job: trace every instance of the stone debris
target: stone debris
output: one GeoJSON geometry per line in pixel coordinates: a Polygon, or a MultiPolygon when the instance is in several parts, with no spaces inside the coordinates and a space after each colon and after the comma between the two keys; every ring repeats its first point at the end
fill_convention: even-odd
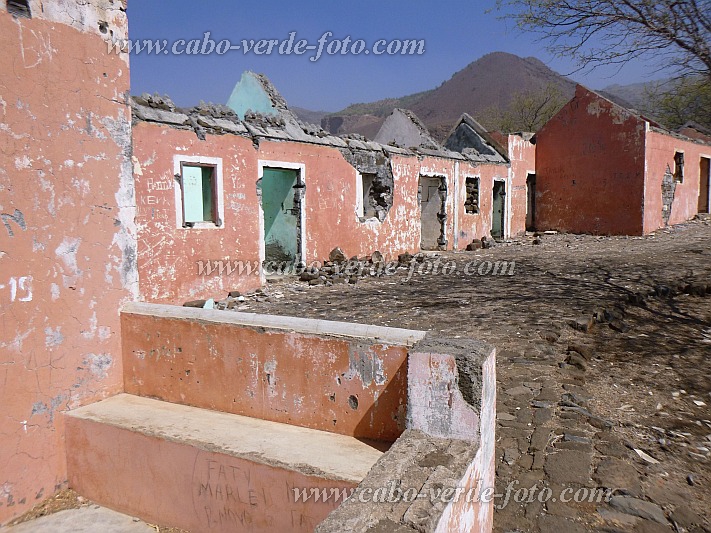
{"type": "Polygon", "coordinates": [[[184,307],[199,308],[204,308],[205,305],[207,300],[195,300],[193,301],[189,301],[184,303],[183,305],[184,307]]]}
{"type": "Polygon", "coordinates": [[[636,452],[638,456],[646,462],[650,464],[659,464],[659,461],[652,457],[648,454],[642,450],[637,448],[632,449],[636,452]]]}
{"type": "Polygon", "coordinates": [[[627,496],[613,496],[610,500],[611,507],[623,513],[655,521],[661,524],[669,524],[661,507],[651,502],[627,496]]]}
{"type": "Polygon", "coordinates": [[[335,263],[341,263],[346,261],[347,259],[342,249],[338,248],[334,248],[329,255],[329,261],[335,263]]]}

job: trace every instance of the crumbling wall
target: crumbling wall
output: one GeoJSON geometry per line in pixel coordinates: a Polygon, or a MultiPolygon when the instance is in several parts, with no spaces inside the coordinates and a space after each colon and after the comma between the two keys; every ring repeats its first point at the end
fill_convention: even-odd
{"type": "Polygon", "coordinates": [[[661,185],[662,189],[662,219],[664,226],[668,226],[671,215],[676,188],[677,183],[669,167],[668,167],[664,174],[661,185]]]}
{"type": "Polygon", "coordinates": [[[346,159],[343,149],[291,142],[261,141],[259,149],[259,159],[274,161],[285,161],[305,165],[305,184],[304,199],[306,239],[304,261],[324,261],[335,247],[340,247],[348,257],[369,255],[378,250],[386,257],[393,257],[400,253],[417,251],[419,247],[419,227],[416,202],[417,174],[420,164],[416,157],[387,154],[375,151],[368,155],[366,150],[353,150],[346,159]],[[377,173],[385,186],[392,178],[392,205],[382,219],[370,219],[364,222],[359,219],[356,209],[358,202],[357,169],[377,173]]]}
{"type": "Polygon", "coordinates": [[[667,225],[677,224],[689,220],[697,214],[700,183],[700,157],[711,157],[711,145],[653,129],[646,134],[645,155],[646,160],[645,187],[644,233],[649,233],[667,225]],[[677,180],[674,175],[675,166],[674,157],[677,152],[684,153],[684,176],[682,181],[677,180]]]}
{"type": "Polygon", "coordinates": [[[490,532],[493,527],[493,498],[495,471],[496,368],[494,349],[486,344],[470,340],[435,338],[429,336],[412,347],[408,356],[408,429],[380,459],[357,488],[355,494],[317,527],[316,533],[385,531],[412,532],[490,532]]]}
{"type": "MultiPolygon", "coordinates": [[[[445,177],[444,208],[437,222],[443,230],[439,244],[443,249],[464,248],[470,241],[457,243],[459,214],[464,212],[464,185],[457,171],[462,156],[442,150],[427,150],[423,153],[373,143],[354,136],[335,138],[314,127],[298,123],[289,114],[272,117],[259,115],[241,121],[234,112],[222,106],[203,105],[191,110],[176,109],[168,98],[145,95],[134,99],[134,157],[139,213],[139,268],[147,281],[142,284],[142,298],[154,302],[182,303],[187,300],[215,297],[232,290],[249,290],[260,286],[259,257],[263,229],[260,225],[260,199],[257,193],[260,166],[300,168],[299,212],[304,218],[303,229],[297,236],[302,262],[325,261],[337,246],[348,256],[366,257],[378,251],[387,259],[419,251],[421,242],[420,207],[417,196],[420,175],[445,177]],[[175,158],[185,156],[221,158],[224,177],[224,219],[222,228],[184,230],[175,224],[175,213],[180,204],[174,165],[175,158]],[[358,173],[373,177],[372,210],[376,216],[362,217],[358,208],[363,202],[358,173]]],[[[485,164],[481,167],[495,169],[497,177],[506,177],[506,166],[485,164]]]]}
{"type": "Polygon", "coordinates": [[[526,232],[527,200],[527,177],[529,173],[536,174],[536,146],[531,143],[531,134],[508,134],[508,151],[510,163],[509,181],[511,185],[507,192],[511,206],[510,219],[510,232],[512,236],[520,235],[526,232]]]}
{"type": "Polygon", "coordinates": [[[509,169],[507,165],[476,163],[466,161],[460,163],[458,172],[459,178],[458,197],[457,201],[461,203],[458,212],[458,227],[457,249],[465,249],[473,240],[479,240],[483,237],[490,238],[492,221],[493,197],[493,184],[496,179],[508,179],[509,169]],[[479,177],[479,209],[477,213],[468,213],[464,206],[466,199],[466,181],[467,177],[479,177]]]}
{"type": "Polygon", "coordinates": [[[0,465],[0,525],[52,495],[67,483],[62,412],[122,390],[118,308],[136,295],[137,281],[131,153],[131,120],[126,98],[129,86],[128,56],[108,53],[104,38],[127,38],[125,2],[107,0],[47,2],[31,0],[31,18],[15,18],[5,11],[6,3],[0,3],[0,157],[0,303],[3,327],[0,336],[0,465]]]}
{"type": "Polygon", "coordinates": [[[536,179],[537,193],[536,224],[538,230],[558,230],[579,233],[640,235],[643,231],[643,205],[645,201],[645,121],[621,107],[578,85],[575,97],[536,134],[536,179]]]}
{"type": "Polygon", "coordinates": [[[368,191],[364,191],[364,219],[375,217],[381,222],[385,220],[392,206],[394,182],[390,160],[383,152],[377,152],[370,150],[363,150],[342,148],[341,152],[346,160],[361,174],[370,178],[368,182],[368,191]]]}

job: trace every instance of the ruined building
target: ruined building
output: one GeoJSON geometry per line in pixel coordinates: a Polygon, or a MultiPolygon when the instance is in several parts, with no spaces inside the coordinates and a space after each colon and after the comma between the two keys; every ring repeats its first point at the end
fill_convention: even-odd
{"type": "Polygon", "coordinates": [[[133,158],[137,200],[138,266],[142,278],[141,297],[149,301],[178,303],[193,298],[206,298],[233,289],[250,290],[263,283],[256,266],[265,261],[325,261],[333,248],[340,247],[348,257],[369,255],[378,250],[387,258],[423,250],[460,250],[481,237],[505,238],[525,231],[525,174],[515,175],[513,170],[534,168],[532,145],[520,137],[509,144],[515,160],[501,146],[477,139],[484,133],[479,127],[447,149],[433,140],[419,120],[407,110],[394,110],[373,142],[358,136],[335,137],[315,126],[300,122],[265,77],[245,72],[226,106],[203,105],[180,111],[168,99],[146,96],[133,98],[133,158]],[[223,275],[202,276],[197,262],[211,260],[239,261],[256,267],[223,275]]]}
{"type": "Polygon", "coordinates": [[[697,214],[709,212],[709,163],[711,159],[711,144],[669,132],[651,121],[610,101],[596,93],[579,85],[573,99],[536,134],[536,228],[544,230],[550,229],[579,233],[630,235],[645,235],[669,225],[687,221],[697,214]]]}
{"type": "MultiPolygon", "coordinates": [[[[420,250],[421,240],[418,193],[422,176],[437,178],[432,216],[438,230],[431,247],[456,248],[459,237],[454,199],[464,195],[457,169],[477,170],[462,157],[439,148],[436,155],[352,138],[340,139],[299,123],[264,78],[249,74],[243,80],[234,109],[209,105],[182,112],[164,98],[129,98],[129,58],[107,46],[107,40],[127,38],[126,4],[117,0],[75,0],[56,2],[9,0],[0,4],[0,185],[0,288],[2,316],[0,347],[0,526],[8,523],[64,488],[71,487],[90,500],[151,522],[198,531],[359,531],[396,524],[406,531],[491,531],[493,506],[477,498],[434,504],[411,493],[396,509],[372,495],[387,479],[401,480],[405,488],[494,486],[495,350],[481,342],[438,339],[421,331],[194,309],[158,304],[226,288],[197,278],[193,261],[199,257],[279,258],[324,258],[336,244],[355,254],[420,250]],[[360,485],[367,497],[344,504],[336,496],[327,502],[299,499],[292,489],[349,491],[360,485]],[[255,97],[244,112],[238,108],[243,90],[255,97]]],[[[259,275],[236,278],[241,288],[259,286],[259,275]]]]}

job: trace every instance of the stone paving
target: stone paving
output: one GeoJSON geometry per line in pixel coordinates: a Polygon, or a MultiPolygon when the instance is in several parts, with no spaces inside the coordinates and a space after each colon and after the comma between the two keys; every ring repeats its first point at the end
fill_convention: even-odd
{"type": "Polygon", "coordinates": [[[456,261],[458,272],[435,275],[400,270],[394,275],[359,280],[356,284],[310,286],[293,278],[279,280],[234,306],[235,310],[350,321],[437,331],[453,337],[471,336],[497,346],[498,383],[497,466],[495,530],[500,532],[655,531],[710,531],[711,511],[711,371],[711,221],[705,219],[663,230],[644,238],[543,235],[534,246],[532,236],[480,251],[440,254],[440,262],[456,261]],[[515,261],[514,276],[477,275],[478,265],[486,261],[515,261]]]}

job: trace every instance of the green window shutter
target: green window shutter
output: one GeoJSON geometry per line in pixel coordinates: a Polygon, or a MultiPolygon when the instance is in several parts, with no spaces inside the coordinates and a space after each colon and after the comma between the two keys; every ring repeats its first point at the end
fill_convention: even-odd
{"type": "Polygon", "coordinates": [[[216,221],[216,217],[214,213],[213,204],[213,167],[202,167],[202,183],[203,221],[216,221]]]}
{"type": "Polygon", "coordinates": [[[205,220],[204,216],[203,197],[203,169],[199,166],[182,166],[183,205],[184,211],[184,223],[190,223],[201,222],[205,220]]]}

